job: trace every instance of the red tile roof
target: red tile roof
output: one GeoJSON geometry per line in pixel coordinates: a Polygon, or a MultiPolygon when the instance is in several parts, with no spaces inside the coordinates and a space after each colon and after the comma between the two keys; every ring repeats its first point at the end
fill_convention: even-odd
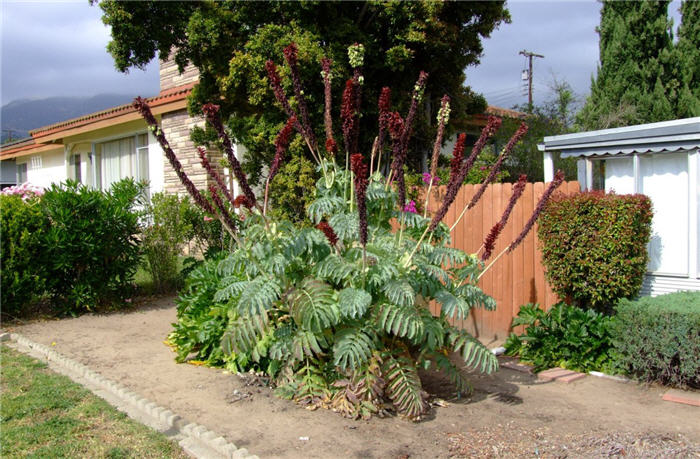
{"type": "MultiPolygon", "coordinates": [[[[65,129],[77,127],[89,124],[99,120],[108,119],[136,111],[136,109],[129,103],[72,119],[39,128],[29,131],[30,135],[35,138],[58,132],[65,129]]],[[[190,92],[195,83],[179,86],[162,91],[156,96],[146,99],[151,107],[155,107],[180,100],[184,99],[190,92]]]]}

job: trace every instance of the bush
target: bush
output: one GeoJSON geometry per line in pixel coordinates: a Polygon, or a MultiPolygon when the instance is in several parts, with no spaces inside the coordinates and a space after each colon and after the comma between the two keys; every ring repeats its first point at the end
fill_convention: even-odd
{"type": "Polygon", "coordinates": [[[578,371],[609,370],[612,361],[610,357],[611,341],[611,325],[614,319],[591,310],[586,310],[560,303],[545,312],[536,305],[529,304],[521,307],[519,312],[513,321],[513,326],[526,325],[525,333],[519,336],[512,332],[505,345],[507,355],[519,355],[521,360],[532,363],[537,371],[558,366],[578,371]]]}
{"type": "Polygon", "coordinates": [[[131,294],[133,277],[138,265],[140,256],[138,243],[139,225],[139,215],[134,209],[142,190],[133,180],[127,179],[113,184],[110,191],[102,192],[71,181],[61,185],[53,185],[41,198],[41,207],[50,224],[43,241],[47,274],[46,279],[46,288],[51,297],[53,305],[63,312],[77,313],[90,310],[97,305],[118,304],[131,294]]]}
{"type": "Polygon", "coordinates": [[[222,277],[216,272],[220,257],[206,260],[188,274],[185,285],[176,301],[177,305],[177,321],[174,325],[174,330],[169,337],[169,342],[176,348],[178,362],[183,362],[194,352],[194,359],[212,366],[218,366],[224,363],[224,356],[220,343],[228,322],[228,306],[224,303],[214,301],[214,296],[222,277]]]}
{"type": "Polygon", "coordinates": [[[689,386],[700,388],[700,292],[681,292],[654,297],[644,297],[635,301],[621,300],[617,306],[617,320],[613,332],[614,345],[618,355],[618,364],[624,371],[643,381],[656,382],[682,387],[689,386]]]}
{"type": "Polygon", "coordinates": [[[192,221],[196,218],[193,214],[197,213],[187,198],[181,198],[176,195],[158,193],[153,196],[148,209],[149,225],[144,228],[142,239],[142,246],[147,270],[152,277],[154,289],[158,292],[170,291],[178,287],[181,283],[178,261],[178,257],[182,252],[185,244],[191,240],[194,236],[192,221]]]}
{"type": "Polygon", "coordinates": [[[42,293],[44,289],[45,273],[45,264],[43,248],[43,240],[49,222],[42,213],[38,197],[31,197],[25,200],[19,195],[11,195],[1,194],[0,199],[0,238],[2,313],[14,316],[19,315],[23,306],[32,300],[34,296],[42,293]]]}
{"type": "Polygon", "coordinates": [[[308,191],[313,189],[318,178],[312,162],[300,155],[292,157],[289,161],[282,165],[280,171],[270,186],[271,207],[270,212],[271,217],[278,219],[287,220],[297,223],[304,222],[306,215],[306,209],[313,200],[313,196],[308,191]]]}
{"type": "Polygon", "coordinates": [[[632,298],[637,294],[641,286],[646,268],[648,257],[646,248],[650,235],[652,217],[651,199],[642,195],[618,195],[599,192],[587,192],[568,196],[563,195],[555,196],[545,208],[540,218],[538,231],[547,278],[554,291],[563,298],[571,299],[579,307],[596,309],[600,311],[610,311],[620,298],[632,298]]]}

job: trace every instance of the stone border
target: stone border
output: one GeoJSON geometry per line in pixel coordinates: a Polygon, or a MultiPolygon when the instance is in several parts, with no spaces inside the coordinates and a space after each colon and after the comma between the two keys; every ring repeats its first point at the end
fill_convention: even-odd
{"type": "Polygon", "coordinates": [[[91,370],[86,366],[64,356],[47,346],[34,342],[19,334],[13,333],[1,333],[0,342],[11,342],[14,349],[45,361],[51,369],[69,377],[132,418],[156,430],[177,441],[186,453],[199,459],[241,458],[254,459],[259,457],[249,453],[246,448],[239,448],[221,436],[201,425],[189,422],[177,414],[148,400],[91,370]]]}

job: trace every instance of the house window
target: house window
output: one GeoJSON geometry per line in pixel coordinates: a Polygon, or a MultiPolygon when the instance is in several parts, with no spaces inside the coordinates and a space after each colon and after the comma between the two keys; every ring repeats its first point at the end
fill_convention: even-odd
{"type": "Polygon", "coordinates": [[[23,163],[21,164],[17,164],[17,169],[16,178],[17,184],[20,184],[25,183],[28,181],[27,172],[27,163],[23,163]]]}
{"type": "Polygon", "coordinates": [[[94,144],[95,159],[94,166],[95,170],[94,177],[94,186],[99,189],[109,189],[113,183],[125,178],[130,177],[138,181],[149,181],[148,148],[147,134],[136,135],[100,143],[94,144]]]}
{"type": "Polygon", "coordinates": [[[81,165],[81,161],[80,154],[73,154],[75,155],[70,155],[69,160],[69,178],[78,182],[82,183],[81,165]]]}
{"type": "Polygon", "coordinates": [[[31,157],[30,161],[32,170],[37,170],[42,168],[42,158],[40,155],[36,155],[31,157]]]}

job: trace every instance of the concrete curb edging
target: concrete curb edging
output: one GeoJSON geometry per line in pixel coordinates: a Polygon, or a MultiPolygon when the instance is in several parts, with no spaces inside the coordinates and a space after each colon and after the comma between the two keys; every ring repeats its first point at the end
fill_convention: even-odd
{"type": "Polygon", "coordinates": [[[168,409],[164,408],[91,370],[86,366],[64,356],[47,346],[34,342],[19,334],[13,333],[1,333],[0,342],[12,342],[16,350],[48,362],[50,368],[66,376],[84,386],[119,410],[124,412],[134,419],[176,440],[186,453],[199,459],[231,459],[235,458],[258,459],[258,457],[249,453],[247,449],[238,447],[223,437],[201,425],[190,422],[168,409]]]}

